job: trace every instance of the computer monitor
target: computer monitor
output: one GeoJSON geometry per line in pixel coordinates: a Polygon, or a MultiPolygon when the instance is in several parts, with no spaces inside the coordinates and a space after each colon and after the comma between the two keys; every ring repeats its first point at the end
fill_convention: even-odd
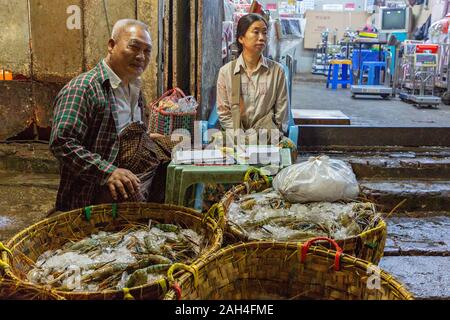
{"type": "Polygon", "coordinates": [[[409,32],[410,26],[410,9],[406,7],[404,8],[395,8],[381,7],[379,14],[379,20],[380,32],[384,33],[405,32],[409,32]]]}

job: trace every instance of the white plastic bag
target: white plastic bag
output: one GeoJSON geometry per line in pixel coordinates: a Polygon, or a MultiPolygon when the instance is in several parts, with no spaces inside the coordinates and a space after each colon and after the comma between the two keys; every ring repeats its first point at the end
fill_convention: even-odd
{"type": "Polygon", "coordinates": [[[282,170],[273,180],[273,187],[289,201],[293,203],[297,203],[321,201],[330,202],[341,200],[346,200],[355,199],[359,193],[359,187],[354,173],[351,167],[341,160],[335,160],[331,159],[327,156],[321,156],[317,158],[310,157],[308,161],[290,166],[282,170]]]}

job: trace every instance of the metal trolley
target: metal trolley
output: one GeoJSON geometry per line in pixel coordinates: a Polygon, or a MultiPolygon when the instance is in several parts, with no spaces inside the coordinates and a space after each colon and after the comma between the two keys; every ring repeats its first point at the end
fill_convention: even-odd
{"type": "Polygon", "coordinates": [[[428,44],[406,41],[403,46],[403,54],[400,71],[401,72],[400,81],[400,89],[399,96],[403,101],[411,103],[418,107],[435,107],[440,104],[441,99],[435,95],[435,90],[438,66],[439,62],[439,45],[435,44],[428,44]]]}

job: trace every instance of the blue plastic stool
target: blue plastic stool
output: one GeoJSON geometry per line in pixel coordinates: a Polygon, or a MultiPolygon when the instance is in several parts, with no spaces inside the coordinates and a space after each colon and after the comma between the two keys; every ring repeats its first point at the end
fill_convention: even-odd
{"type": "Polygon", "coordinates": [[[380,83],[380,78],[381,70],[386,68],[386,63],[383,61],[364,61],[362,65],[361,71],[360,74],[359,84],[363,84],[363,77],[366,70],[368,74],[367,85],[379,85],[380,83]]]}
{"type": "Polygon", "coordinates": [[[343,88],[347,88],[347,84],[352,86],[353,82],[353,77],[351,65],[351,60],[345,59],[340,60],[331,60],[329,66],[327,80],[326,84],[326,88],[330,88],[329,87],[330,82],[333,90],[336,90],[339,84],[341,84],[343,88]],[[341,77],[338,76],[341,70],[341,77]]]}
{"type": "Polygon", "coordinates": [[[352,53],[352,62],[353,70],[355,73],[359,69],[363,62],[368,61],[380,61],[380,55],[378,51],[374,51],[369,49],[364,49],[358,50],[360,49],[354,49],[352,53]]]}

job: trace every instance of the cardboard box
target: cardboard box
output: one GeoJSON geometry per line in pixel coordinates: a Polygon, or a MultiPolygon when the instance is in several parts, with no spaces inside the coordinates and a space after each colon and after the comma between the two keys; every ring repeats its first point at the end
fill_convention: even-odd
{"type": "Polygon", "coordinates": [[[337,28],[337,41],[341,40],[347,27],[348,27],[354,30],[361,29],[364,27],[369,16],[366,12],[356,12],[348,11],[338,12],[328,11],[308,10],[305,15],[306,21],[306,28],[304,34],[305,35],[304,42],[304,49],[315,49],[321,41],[321,33],[325,31],[328,27],[329,31],[329,43],[332,43],[333,31],[337,28]]]}

